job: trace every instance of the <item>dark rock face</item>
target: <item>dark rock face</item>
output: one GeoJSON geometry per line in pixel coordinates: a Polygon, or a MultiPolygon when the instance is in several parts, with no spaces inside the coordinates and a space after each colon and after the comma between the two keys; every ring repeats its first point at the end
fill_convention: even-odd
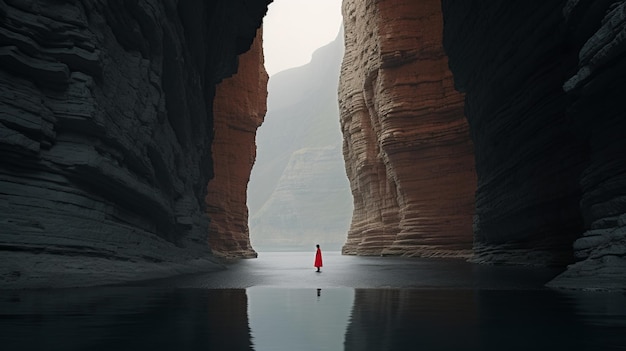
{"type": "Polygon", "coordinates": [[[444,43],[457,88],[465,94],[465,109],[475,147],[478,187],[476,195],[475,240],[475,261],[532,264],[562,264],[580,260],[554,282],[553,286],[614,287],[626,281],[626,247],[623,215],[626,211],[626,144],[623,134],[626,124],[621,103],[625,94],[620,85],[626,74],[623,32],[626,18],[624,1],[539,1],[508,3],[492,1],[443,0],[444,26],[444,43]]]}
{"type": "Polygon", "coordinates": [[[476,261],[534,263],[564,263],[571,259],[571,243],[582,231],[583,226],[578,204],[580,197],[578,179],[586,153],[584,141],[577,137],[574,123],[565,112],[569,100],[561,86],[574,71],[576,51],[568,44],[562,25],[561,5],[555,2],[543,3],[505,4],[444,1],[444,43],[457,88],[465,93],[465,109],[475,146],[476,167],[478,178],[474,227],[476,261]],[[476,16],[465,16],[466,11],[476,12],[476,16]],[[529,260],[529,251],[538,255],[529,260]]]}
{"type": "Polygon", "coordinates": [[[569,0],[564,9],[565,20],[571,30],[571,39],[579,50],[577,72],[562,86],[572,101],[567,112],[577,124],[580,135],[587,143],[589,150],[584,169],[579,179],[582,194],[580,203],[581,213],[585,223],[585,233],[574,244],[575,257],[580,261],[569,267],[567,271],[552,282],[552,286],[578,287],[581,281],[592,287],[626,288],[626,140],[624,132],[626,127],[623,104],[626,94],[622,85],[626,75],[626,60],[624,55],[626,23],[626,1],[575,1],[569,0]]]}
{"type": "Polygon", "coordinates": [[[212,102],[217,82],[236,71],[236,56],[249,48],[266,10],[267,2],[225,1],[123,1],[119,0],[78,2],[0,0],[0,214],[0,281],[7,286],[77,285],[69,279],[63,282],[58,279],[82,272],[106,271],[97,283],[127,279],[142,273],[144,278],[167,274],[202,264],[191,259],[207,256],[208,221],[204,207],[207,183],[213,174],[211,148],[213,133],[212,102]]]}

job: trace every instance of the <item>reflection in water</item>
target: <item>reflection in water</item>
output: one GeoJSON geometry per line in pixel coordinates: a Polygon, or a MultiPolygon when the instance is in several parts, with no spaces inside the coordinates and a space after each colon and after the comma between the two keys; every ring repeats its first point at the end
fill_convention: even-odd
{"type": "Polygon", "coordinates": [[[15,350],[223,350],[252,350],[247,318],[246,290],[238,289],[209,290],[189,289],[163,290],[159,289],[110,288],[40,291],[2,291],[0,297],[0,349],[4,351],[15,350]]]}
{"type": "Polygon", "coordinates": [[[355,300],[350,323],[346,335],[345,350],[351,350],[467,350],[478,344],[478,313],[473,290],[446,290],[356,289],[355,300]]]}
{"type": "Polygon", "coordinates": [[[343,350],[344,338],[354,296],[353,289],[345,288],[311,289],[283,289],[259,287],[255,287],[247,289],[249,307],[248,312],[253,345],[256,350],[343,350]]]}
{"type": "Polygon", "coordinates": [[[581,293],[587,302],[596,301],[595,306],[585,305],[588,309],[584,314],[580,314],[581,301],[550,290],[466,290],[356,289],[350,324],[346,333],[345,350],[555,350],[559,349],[578,350],[626,350],[626,296],[619,294],[581,293]]]}
{"type": "Polygon", "coordinates": [[[524,350],[626,350],[626,297],[623,293],[559,292],[548,290],[403,289],[369,289],[337,288],[298,289],[259,287],[244,289],[178,289],[117,287],[111,288],[77,289],[45,291],[0,291],[0,350],[211,350],[524,350]]]}

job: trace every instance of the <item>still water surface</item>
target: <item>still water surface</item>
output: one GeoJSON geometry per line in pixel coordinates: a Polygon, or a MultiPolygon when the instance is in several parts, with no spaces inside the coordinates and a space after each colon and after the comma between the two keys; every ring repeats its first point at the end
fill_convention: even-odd
{"type": "Polygon", "coordinates": [[[260,253],[259,259],[234,262],[223,272],[181,277],[125,286],[43,291],[0,291],[0,350],[562,350],[626,350],[626,297],[623,293],[570,292],[545,289],[542,285],[558,272],[553,270],[507,267],[476,266],[464,262],[398,258],[347,257],[334,253],[325,253],[323,273],[315,273],[312,265],[314,253],[260,253]]]}

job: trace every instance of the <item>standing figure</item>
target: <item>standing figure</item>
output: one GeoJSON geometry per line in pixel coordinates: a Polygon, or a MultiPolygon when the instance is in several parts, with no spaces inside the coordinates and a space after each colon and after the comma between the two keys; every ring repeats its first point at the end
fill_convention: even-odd
{"type": "Polygon", "coordinates": [[[318,268],[317,269],[317,272],[321,272],[319,268],[323,266],[322,261],[322,255],[319,244],[315,246],[317,247],[317,249],[315,257],[314,267],[318,268]]]}

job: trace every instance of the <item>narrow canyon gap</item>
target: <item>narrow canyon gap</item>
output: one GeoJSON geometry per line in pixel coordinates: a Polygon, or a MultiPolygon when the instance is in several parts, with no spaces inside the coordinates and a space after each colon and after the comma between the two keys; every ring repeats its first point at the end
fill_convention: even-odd
{"type": "MultiPolygon", "coordinates": [[[[343,6],[346,50],[339,91],[345,162],[356,207],[344,252],[350,254],[472,257],[478,263],[570,266],[550,286],[582,288],[624,288],[626,274],[626,121],[621,104],[625,94],[621,86],[626,74],[623,27],[626,23],[625,1],[560,0],[517,3],[477,0],[412,1],[408,0],[345,0],[343,6]]],[[[263,74],[260,54],[250,62],[241,55],[253,47],[268,1],[131,1],[105,0],[65,3],[0,0],[0,214],[0,280],[5,287],[36,287],[92,285],[212,269],[214,255],[254,256],[246,230],[245,185],[254,151],[252,135],[263,113],[263,74]],[[225,107],[234,96],[218,84],[238,71],[249,78],[250,107],[230,111],[225,107]]]]}

